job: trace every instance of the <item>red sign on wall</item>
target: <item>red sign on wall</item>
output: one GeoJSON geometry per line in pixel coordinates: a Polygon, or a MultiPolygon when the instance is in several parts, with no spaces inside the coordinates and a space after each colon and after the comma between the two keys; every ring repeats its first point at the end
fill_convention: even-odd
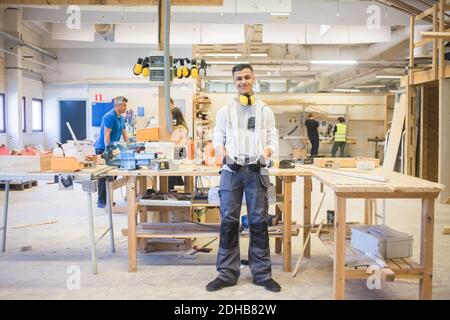
{"type": "Polygon", "coordinates": [[[97,102],[98,101],[102,101],[103,99],[102,94],[97,93],[96,95],[95,93],[95,101],[97,102]]]}

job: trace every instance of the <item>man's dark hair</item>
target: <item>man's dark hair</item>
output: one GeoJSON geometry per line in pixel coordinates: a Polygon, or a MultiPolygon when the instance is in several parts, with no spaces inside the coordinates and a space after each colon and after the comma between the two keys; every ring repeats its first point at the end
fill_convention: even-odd
{"type": "Polygon", "coordinates": [[[313,118],[314,116],[314,114],[313,113],[309,113],[308,116],[308,118],[313,118]]]}
{"type": "Polygon", "coordinates": [[[338,117],[338,121],[341,123],[345,122],[345,118],[343,117],[338,117]]]}
{"type": "Polygon", "coordinates": [[[245,69],[250,69],[252,72],[253,74],[254,71],[251,65],[249,64],[238,64],[236,65],[232,68],[232,74],[233,76],[235,72],[243,71],[241,70],[245,69]]]}

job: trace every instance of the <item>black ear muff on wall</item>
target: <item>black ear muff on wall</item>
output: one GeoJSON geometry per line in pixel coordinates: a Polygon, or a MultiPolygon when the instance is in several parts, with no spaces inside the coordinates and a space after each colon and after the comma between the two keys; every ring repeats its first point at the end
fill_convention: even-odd
{"type": "Polygon", "coordinates": [[[205,60],[203,59],[201,59],[200,66],[199,70],[198,68],[199,76],[201,78],[205,78],[206,76],[206,69],[207,65],[205,60]]]}
{"type": "Polygon", "coordinates": [[[196,59],[193,59],[192,62],[192,66],[190,70],[191,70],[191,77],[195,79],[198,78],[199,73],[198,69],[196,65],[197,63],[196,59]]]}
{"type": "Polygon", "coordinates": [[[244,95],[239,95],[239,103],[243,106],[249,106],[254,104],[255,100],[254,95],[250,95],[246,94],[244,95]]]}
{"type": "Polygon", "coordinates": [[[178,59],[173,59],[173,65],[172,70],[174,79],[176,77],[177,77],[178,61],[178,59]]]}
{"type": "Polygon", "coordinates": [[[141,74],[142,73],[143,65],[142,67],[143,61],[145,59],[139,58],[138,58],[137,62],[134,66],[133,69],[133,73],[137,76],[141,74]]]}
{"type": "Polygon", "coordinates": [[[149,57],[147,57],[143,60],[142,67],[142,75],[145,77],[149,77],[150,73],[149,64],[149,57]]]}

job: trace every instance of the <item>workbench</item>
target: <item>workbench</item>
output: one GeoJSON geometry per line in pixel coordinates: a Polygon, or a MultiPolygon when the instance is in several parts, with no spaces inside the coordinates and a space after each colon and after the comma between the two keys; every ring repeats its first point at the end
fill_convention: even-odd
{"type": "MultiPolygon", "coordinates": [[[[129,271],[133,272],[137,271],[137,251],[138,239],[143,239],[151,237],[138,228],[137,220],[138,212],[140,212],[140,222],[146,222],[146,209],[144,209],[138,204],[139,195],[137,191],[137,184],[139,184],[139,193],[145,193],[146,189],[146,177],[153,177],[181,176],[188,177],[200,177],[219,176],[219,168],[203,166],[189,165],[182,165],[178,171],[167,171],[163,170],[159,171],[143,169],[139,170],[123,170],[115,169],[108,172],[108,176],[122,176],[126,181],[127,192],[128,216],[128,227],[127,231],[128,243],[128,257],[129,271]]],[[[282,242],[276,238],[276,252],[281,252],[281,247],[283,252],[283,269],[286,273],[291,271],[291,248],[292,226],[292,183],[296,181],[296,177],[303,177],[305,180],[305,185],[311,185],[311,174],[303,169],[277,169],[273,168],[269,170],[269,176],[276,176],[276,193],[283,196],[283,201],[282,209],[277,208],[277,214],[283,215],[283,229],[282,242]]],[[[311,201],[311,188],[308,188],[305,197],[305,207],[304,211],[306,215],[310,215],[311,201]]],[[[185,234],[179,233],[175,234],[164,235],[168,238],[182,238],[198,235],[192,234],[185,234]]],[[[203,236],[218,236],[218,233],[212,234],[210,233],[203,236]]],[[[113,188],[110,185],[107,189],[113,188]]]]}
{"type": "MultiPolygon", "coordinates": [[[[298,166],[311,173],[315,179],[332,189],[335,196],[335,216],[334,227],[332,231],[333,237],[325,244],[331,247],[334,252],[333,289],[335,299],[345,299],[345,279],[367,279],[370,275],[364,270],[358,270],[351,268],[346,268],[346,248],[348,251],[350,245],[346,237],[346,199],[408,199],[417,198],[422,200],[421,213],[420,261],[416,263],[411,258],[401,259],[394,259],[386,261],[391,270],[395,273],[395,278],[412,278],[419,279],[419,299],[432,299],[433,257],[434,211],[434,201],[444,186],[432,182],[379,168],[372,170],[368,173],[363,173],[355,169],[345,169],[344,173],[353,176],[344,176],[334,170],[322,169],[310,165],[298,166]],[[369,175],[376,179],[388,181],[376,181],[357,177],[369,175]]],[[[344,170],[338,170],[341,174],[344,170]]]]}
{"type": "MultiPolygon", "coordinates": [[[[366,279],[371,275],[365,270],[346,267],[345,254],[350,245],[349,241],[346,237],[346,200],[358,198],[366,200],[373,199],[418,198],[422,200],[421,236],[420,243],[421,251],[419,264],[410,259],[394,259],[386,262],[398,279],[405,278],[414,278],[420,280],[419,298],[424,299],[432,299],[433,244],[434,212],[434,201],[444,186],[421,179],[378,168],[374,170],[361,172],[355,169],[335,170],[319,168],[309,165],[297,165],[295,169],[269,169],[269,176],[276,176],[276,194],[283,194],[282,212],[283,216],[283,270],[287,272],[291,271],[292,184],[298,176],[304,179],[303,193],[304,197],[302,234],[304,243],[313,226],[311,222],[311,207],[312,177],[332,190],[335,198],[335,218],[334,225],[325,244],[332,251],[334,259],[333,276],[333,290],[335,299],[345,299],[345,279],[366,279]],[[368,181],[367,176],[372,177],[368,181]]],[[[146,234],[140,234],[137,225],[137,214],[141,207],[138,203],[137,182],[140,190],[145,190],[146,177],[183,176],[219,176],[219,169],[200,166],[186,166],[177,171],[158,171],[146,170],[126,171],[114,169],[108,172],[108,176],[122,176],[126,179],[128,206],[128,254],[129,272],[137,272],[137,243],[139,238],[146,238],[146,234]]],[[[309,241],[305,248],[303,256],[309,257],[311,253],[309,241]]],[[[165,237],[174,238],[181,236],[194,236],[190,234],[172,234],[165,237]]],[[[275,251],[281,253],[281,242],[276,242],[275,251]]],[[[364,223],[368,223],[366,215],[364,223]]],[[[277,207],[277,213],[281,209],[277,207]]]]}
{"type": "Polygon", "coordinates": [[[106,177],[106,173],[114,168],[102,165],[96,167],[84,169],[76,172],[55,172],[51,171],[37,172],[0,172],[0,181],[5,181],[5,194],[3,208],[3,223],[0,229],[2,236],[1,251],[5,253],[6,249],[7,223],[8,219],[9,189],[9,182],[15,180],[32,180],[55,181],[55,177],[58,179],[70,177],[71,181],[81,183],[83,191],[86,192],[87,202],[87,210],[89,221],[89,229],[92,269],[93,274],[97,274],[97,262],[96,245],[108,232],[110,236],[111,251],[115,252],[111,204],[109,193],[107,189],[107,207],[109,215],[109,228],[96,240],[94,230],[92,198],[92,193],[97,192],[97,187],[98,179],[102,177],[106,177]]]}

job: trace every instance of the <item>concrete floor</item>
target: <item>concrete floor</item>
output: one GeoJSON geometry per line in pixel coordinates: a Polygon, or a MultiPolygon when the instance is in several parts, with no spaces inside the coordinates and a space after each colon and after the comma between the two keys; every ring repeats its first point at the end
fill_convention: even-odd
{"type": "MultiPolygon", "coordinates": [[[[57,185],[48,185],[40,180],[38,187],[10,193],[10,213],[8,223],[7,252],[0,254],[0,299],[297,299],[332,299],[332,261],[322,243],[313,236],[312,243],[312,258],[303,260],[301,272],[295,279],[282,271],[282,256],[274,253],[274,241],[270,240],[273,265],[273,277],[280,282],[283,291],[279,293],[271,293],[252,284],[248,267],[243,267],[238,285],[211,294],[204,289],[205,285],[216,276],[215,263],[217,241],[211,246],[215,249],[209,254],[198,254],[195,259],[163,254],[139,255],[138,273],[127,273],[127,242],[120,232],[121,228],[126,227],[127,219],[125,215],[114,214],[114,222],[117,253],[111,254],[107,237],[98,244],[99,274],[94,276],[91,272],[86,196],[78,184],[73,191],[59,191],[57,185]],[[80,289],[68,289],[67,282],[71,280],[70,266],[79,266],[80,272],[80,289]],[[51,219],[58,223],[18,229],[14,226],[44,222],[51,219]],[[24,246],[31,246],[31,250],[21,251],[24,246]]],[[[450,206],[436,204],[435,225],[433,299],[450,299],[450,235],[442,235],[443,226],[450,226],[450,206]]],[[[418,281],[399,280],[393,283],[381,283],[381,289],[369,290],[364,280],[347,281],[346,292],[347,299],[418,299],[418,281]]],[[[394,228],[414,235],[414,259],[418,261],[420,232],[420,200],[387,200],[387,224],[394,228]]],[[[350,200],[348,204],[348,221],[361,221],[363,216],[363,200],[350,200]]],[[[302,204],[302,181],[297,181],[294,186],[294,214],[293,219],[301,223],[300,210],[302,204]]],[[[95,208],[96,234],[100,235],[107,226],[107,216],[103,210],[95,208]]],[[[296,262],[301,246],[301,238],[293,237],[293,266],[296,262]]],[[[320,216],[325,217],[325,211],[334,207],[330,191],[326,189],[327,195],[320,216]]],[[[241,245],[242,259],[246,258],[248,240],[242,240],[241,245]]],[[[318,205],[320,195],[317,191],[313,195],[313,213],[318,205]]],[[[120,190],[115,190],[117,202],[121,197],[120,190]]],[[[0,203],[3,207],[4,192],[0,192],[0,203]]],[[[201,239],[200,244],[205,243],[209,239],[201,239]]],[[[319,190],[315,183],[314,190],[319,190]]]]}

